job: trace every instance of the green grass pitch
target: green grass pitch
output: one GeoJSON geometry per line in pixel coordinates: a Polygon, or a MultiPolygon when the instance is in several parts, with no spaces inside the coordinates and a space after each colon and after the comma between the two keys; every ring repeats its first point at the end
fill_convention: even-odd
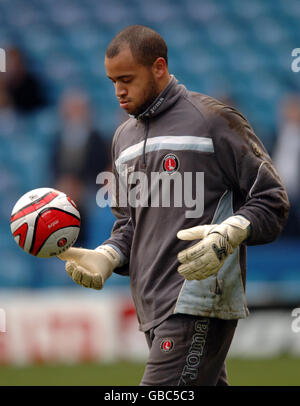
{"type": "MultiPolygon", "coordinates": [[[[108,364],[98,364],[94,363],[86,364],[64,365],[38,365],[26,367],[0,366],[0,386],[38,386],[42,385],[61,386],[85,386],[89,385],[108,386],[134,386],[138,385],[143,374],[145,364],[122,362],[108,364]]],[[[300,386],[300,359],[283,356],[283,357],[268,359],[241,359],[229,358],[227,361],[227,367],[230,384],[233,386],[300,386]]]]}

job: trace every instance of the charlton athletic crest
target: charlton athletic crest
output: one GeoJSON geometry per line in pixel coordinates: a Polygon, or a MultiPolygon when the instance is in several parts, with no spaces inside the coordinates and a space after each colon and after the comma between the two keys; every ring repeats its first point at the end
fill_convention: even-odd
{"type": "Polygon", "coordinates": [[[169,153],[171,154],[166,155],[163,160],[163,170],[168,173],[171,174],[177,171],[179,167],[179,160],[175,154],[169,153]]]}
{"type": "Polygon", "coordinates": [[[173,349],[174,345],[174,343],[172,339],[163,339],[163,341],[161,343],[160,347],[161,351],[165,352],[169,352],[173,349]]]}

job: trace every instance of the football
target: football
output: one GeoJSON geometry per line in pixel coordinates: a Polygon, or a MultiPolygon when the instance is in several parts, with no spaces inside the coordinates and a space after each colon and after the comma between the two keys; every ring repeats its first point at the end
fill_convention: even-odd
{"type": "Polygon", "coordinates": [[[17,244],[26,252],[36,257],[47,258],[58,255],[73,245],[76,241],[78,237],[80,229],[80,214],[76,205],[69,196],[62,192],[51,188],[40,188],[28,192],[21,197],[16,203],[11,213],[10,224],[12,234],[17,244]]]}

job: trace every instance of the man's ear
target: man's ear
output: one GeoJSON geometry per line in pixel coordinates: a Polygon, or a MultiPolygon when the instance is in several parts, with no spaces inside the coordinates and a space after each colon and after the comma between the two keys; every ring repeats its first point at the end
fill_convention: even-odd
{"type": "Polygon", "coordinates": [[[167,71],[168,73],[168,69],[166,61],[163,57],[158,57],[154,62],[152,66],[152,71],[154,75],[157,79],[159,79],[163,78],[166,73],[167,71]]]}

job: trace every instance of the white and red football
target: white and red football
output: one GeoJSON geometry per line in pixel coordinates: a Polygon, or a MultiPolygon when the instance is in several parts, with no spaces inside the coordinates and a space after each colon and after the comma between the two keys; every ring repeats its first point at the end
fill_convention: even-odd
{"type": "Polygon", "coordinates": [[[76,205],[67,194],[51,188],[40,188],[28,192],[19,199],[12,210],[10,222],[11,231],[16,242],[25,252],[37,257],[46,258],[56,256],[60,254],[74,244],[78,237],[80,229],[80,214],[76,205]]]}

